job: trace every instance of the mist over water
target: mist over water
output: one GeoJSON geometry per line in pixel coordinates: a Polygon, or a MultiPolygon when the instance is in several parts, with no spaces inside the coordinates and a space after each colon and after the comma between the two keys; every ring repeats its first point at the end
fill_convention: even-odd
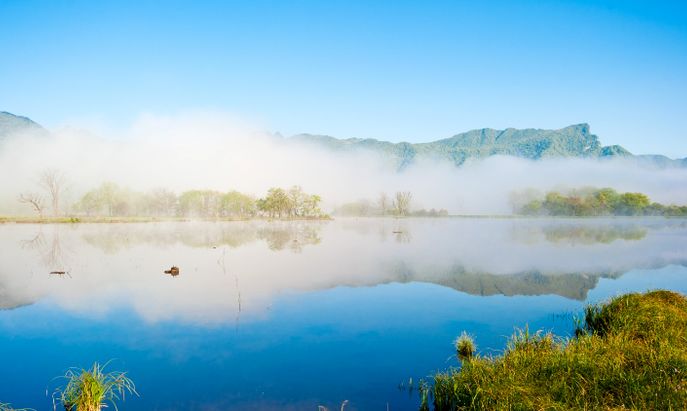
{"type": "Polygon", "coordinates": [[[147,321],[179,320],[201,324],[234,322],[239,311],[245,317],[260,316],[284,292],[301,292],[330,289],[341,286],[366,287],[390,283],[426,282],[446,286],[464,292],[482,295],[505,294],[511,295],[554,294],[582,300],[601,278],[617,278],[634,269],[655,269],[687,262],[684,246],[687,230],[684,220],[645,219],[567,220],[432,219],[341,219],[329,222],[263,222],[103,224],[77,225],[17,225],[0,227],[0,288],[5,309],[49,299],[67,310],[86,315],[104,314],[119,307],[131,308],[147,321]],[[162,272],[173,265],[181,267],[181,274],[175,278],[162,272]],[[48,274],[60,270],[64,275],[48,274]]]}
{"type": "Polygon", "coordinates": [[[30,213],[30,209],[16,201],[19,193],[36,190],[36,178],[43,169],[54,168],[64,172],[69,188],[64,202],[75,202],[86,192],[107,180],[140,191],[166,187],[178,193],[190,189],[236,190],[260,197],[270,187],[300,185],[306,191],[322,195],[325,212],[336,206],[363,198],[374,200],[381,192],[412,191],[414,200],[413,208],[443,208],[454,214],[506,214],[513,211],[508,198],[513,191],[531,188],[542,191],[554,189],[564,190],[588,186],[614,188],[619,191],[634,191],[646,193],[655,201],[668,204],[687,204],[687,168],[650,168],[628,160],[558,159],[527,160],[513,157],[495,156],[479,161],[471,161],[459,168],[444,162],[420,161],[399,172],[389,160],[367,151],[337,152],[310,145],[300,144],[267,132],[261,127],[222,113],[193,112],[174,116],[142,115],[128,130],[98,134],[74,128],[65,128],[54,131],[50,136],[13,136],[0,143],[0,211],[6,213],[30,213]]]}

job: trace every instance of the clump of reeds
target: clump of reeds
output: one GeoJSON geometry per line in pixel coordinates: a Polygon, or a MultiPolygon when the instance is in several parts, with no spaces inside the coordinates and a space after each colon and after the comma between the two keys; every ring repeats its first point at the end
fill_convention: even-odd
{"type": "Polygon", "coordinates": [[[54,408],[56,409],[56,401],[60,403],[66,411],[99,411],[109,404],[117,411],[117,401],[125,399],[126,394],[138,395],[133,381],[127,377],[125,372],[114,371],[110,372],[104,372],[107,364],[101,365],[97,362],[89,369],[70,368],[61,378],[66,379],[66,385],[56,389],[53,395],[54,408]]]}
{"type": "Polygon", "coordinates": [[[457,358],[462,362],[471,360],[476,350],[476,346],[473,337],[465,332],[463,332],[454,342],[457,358]]]}
{"type": "Polygon", "coordinates": [[[429,411],[429,397],[430,389],[429,385],[425,380],[421,379],[420,381],[418,390],[420,395],[420,411],[429,411]]]}
{"type": "MultiPolygon", "coordinates": [[[[629,294],[617,297],[604,304],[587,307],[583,320],[579,320],[575,337],[564,340],[542,332],[531,333],[527,328],[518,331],[510,338],[503,355],[492,357],[473,356],[469,361],[462,361],[462,368],[436,373],[428,391],[435,410],[548,409],[684,409],[687,402],[687,298],[677,293],[666,291],[654,291],[643,294],[629,294]]],[[[428,410],[428,406],[421,404],[421,409],[428,410]]]]}

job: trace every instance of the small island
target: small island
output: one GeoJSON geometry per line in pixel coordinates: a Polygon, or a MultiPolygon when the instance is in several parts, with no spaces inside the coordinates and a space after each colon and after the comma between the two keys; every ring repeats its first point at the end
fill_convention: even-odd
{"type": "Polygon", "coordinates": [[[687,206],[668,205],[652,202],[648,196],[642,193],[630,192],[620,193],[611,188],[596,189],[591,187],[572,191],[566,194],[554,191],[547,192],[543,197],[526,193],[515,193],[513,201],[514,211],[518,214],[532,216],[657,216],[678,217],[687,216],[687,206]],[[536,198],[524,202],[519,199],[527,196],[536,198]]]}

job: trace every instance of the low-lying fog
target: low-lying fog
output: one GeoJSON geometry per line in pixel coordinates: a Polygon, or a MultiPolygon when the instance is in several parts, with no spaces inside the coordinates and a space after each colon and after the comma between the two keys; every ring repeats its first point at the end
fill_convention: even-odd
{"type": "Polygon", "coordinates": [[[334,152],[322,148],[287,143],[287,139],[266,133],[263,129],[226,115],[215,113],[189,113],[172,117],[144,115],[126,131],[93,133],[73,128],[55,130],[50,137],[13,136],[0,143],[0,213],[31,213],[30,209],[16,200],[20,193],[35,190],[37,177],[42,170],[53,168],[63,171],[68,183],[67,197],[73,201],[102,182],[109,181],[138,190],[165,188],[178,192],[190,189],[236,190],[260,197],[270,187],[300,185],[306,192],[321,194],[325,212],[338,205],[363,198],[375,199],[380,192],[412,191],[415,208],[443,208],[454,214],[502,214],[512,212],[509,197],[512,191],[530,188],[541,190],[576,188],[585,186],[612,187],[619,191],[639,191],[662,203],[687,204],[687,168],[662,169],[645,167],[623,160],[548,159],[537,161],[495,156],[482,161],[471,162],[459,168],[447,163],[417,163],[400,172],[375,154],[364,152],[334,152]]]}

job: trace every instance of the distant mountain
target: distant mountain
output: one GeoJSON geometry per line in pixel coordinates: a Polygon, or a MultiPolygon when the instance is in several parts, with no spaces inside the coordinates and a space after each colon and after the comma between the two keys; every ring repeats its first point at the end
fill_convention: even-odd
{"type": "Polygon", "coordinates": [[[555,157],[598,158],[622,157],[636,160],[640,163],[662,167],[675,166],[687,166],[687,159],[674,160],[658,155],[635,156],[620,145],[602,146],[597,136],[590,133],[589,124],[579,124],[555,130],[533,129],[513,129],[497,130],[488,128],[470,131],[445,139],[427,143],[394,143],[370,139],[339,139],[323,135],[301,134],[293,136],[290,140],[319,146],[338,151],[371,150],[391,159],[400,170],[419,160],[446,160],[458,166],[470,159],[481,159],[495,155],[507,155],[535,160],[555,157]]]}
{"type": "Polygon", "coordinates": [[[687,167],[687,158],[679,159],[671,159],[663,155],[656,155],[649,154],[645,155],[638,155],[632,156],[639,164],[653,166],[661,168],[672,167],[687,167]]]}
{"type": "Polygon", "coordinates": [[[4,111],[0,113],[0,141],[13,134],[31,134],[29,133],[47,134],[47,131],[37,123],[26,117],[18,116],[4,111]]]}
{"type": "MultiPolygon", "coordinates": [[[[687,158],[674,160],[662,155],[634,155],[620,145],[602,146],[598,137],[590,132],[590,126],[586,124],[578,124],[555,130],[535,129],[513,129],[498,130],[487,128],[460,133],[449,138],[426,143],[394,143],[372,139],[360,139],[356,138],[340,139],[326,135],[298,134],[286,139],[287,141],[317,146],[336,151],[347,151],[366,150],[380,154],[400,170],[419,160],[440,161],[448,161],[458,166],[471,159],[481,159],[495,155],[506,155],[535,160],[545,158],[614,158],[621,157],[644,166],[659,167],[687,167],[687,158]]],[[[32,134],[47,135],[48,131],[31,119],[6,112],[0,112],[0,141],[12,134],[32,134]]]]}

